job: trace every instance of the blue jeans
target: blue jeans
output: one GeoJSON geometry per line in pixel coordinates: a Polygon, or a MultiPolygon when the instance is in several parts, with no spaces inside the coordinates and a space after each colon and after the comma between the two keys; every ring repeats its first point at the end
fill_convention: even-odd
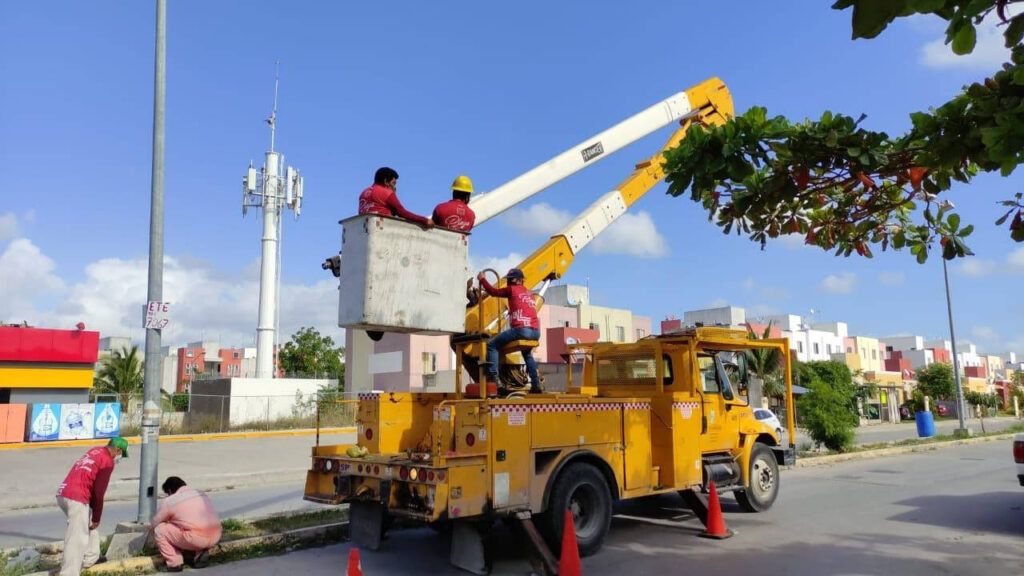
{"type": "MultiPolygon", "coordinates": [[[[538,329],[524,327],[520,328],[511,328],[504,331],[495,336],[488,341],[486,358],[488,363],[487,371],[489,380],[497,381],[498,369],[498,355],[500,350],[509,343],[516,340],[539,340],[540,334],[538,329]]],[[[532,355],[532,350],[527,349],[522,352],[526,364],[532,388],[540,388],[540,380],[536,363],[532,355]]]]}

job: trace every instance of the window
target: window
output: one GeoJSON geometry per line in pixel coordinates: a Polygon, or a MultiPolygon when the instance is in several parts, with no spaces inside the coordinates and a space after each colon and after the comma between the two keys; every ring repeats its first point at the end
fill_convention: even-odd
{"type": "Polygon", "coordinates": [[[569,328],[567,327],[571,327],[570,325],[570,321],[563,321],[563,326],[569,328]]]}
{"type": "Polygon", "coordinates": [[[422,374],[435,374],[437,371],[437,354],[429,352],[422,352],[422,374]]]}
{"type": "Polygon", "coordinates": [[[625,328],[622,326],[615,326],[616,333],[616,342],[625,342],[625,328]]]}
{"type": "MultiPolygon", "coordinates": [[[[657,382],[657,372],[656,359],[652,357],[624,356],[616,357],[602,357],[597,360],[598,379],[605,385],[632,385],[655,386],[657,382]]],[[[666,355],[662,357],[663,367],[663,382],[667,386],[672,384],[672,366],[670,357],[666,355]]]]}
{"type": "Polygon", "coordinates": [[[234,351],[232,356],[234,359],[238,359],[240,357],[240,353],[238,351],[234,351]]]}
{"type": "Polygon", "coordinates": [[[636,330],[635,328],[636,335],[636,339],[639,340],[645,337],[646,336],[646,332],[645,330],[641,328],[637,328],[636,330]]]}
{"type": "Polygon", "coordinates": [[[871,356],[873,360],[877,359],[877,351],[873,349],[872,348],[871,355],[871,356]]]}
{"type": "Polygon", "coordinates": [[[589,325],[589,329],[592,330],[596,330],[600,332],[600,326],[596,323],[591,322],[589,325]]]}
{"type": "Polygon", "coordinates": [[[866,349],[862,347],[860,349],[860,354],[862,358],[867,359],[866,349]]]}
{"type": "Polygon", "coordinates": [[[817,343],[813,343],[813,350],[815,355],[818,355],[820,351],[819,348],[819,344],[817,343]]]}
{"type": "Polygon", "coordinates": [[[713,357],[706,355],[701,355],[697,358],[702,380],[703,391],[706,393],[719,393],[720,389],[716,375],[716,369],[713,357]]]}
{"type": "Polygon", "coordinates": [[[853,353],[853,348],[848,346],[846,351],[848,352],[846,353],[853,353]]]}
{"type": "Polygon", "coordinates": [[[797,341],[798,349],[798,351],[799,353],[803,353],[804,351],[802,342],[797,341]]]}

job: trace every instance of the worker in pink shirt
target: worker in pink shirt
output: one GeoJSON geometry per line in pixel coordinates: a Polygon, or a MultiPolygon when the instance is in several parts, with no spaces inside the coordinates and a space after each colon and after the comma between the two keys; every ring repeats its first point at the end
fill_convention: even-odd
{"type": "MultiPolygon", "coordinates": [[[[506,287],[497,288],[491,285],[482,271],[477,277],[481,286],[490,296],[508,298],[509,323],[510,327],[490,339],[487,344],[486,354],[487,368],[487,395],[492,396],[498,393],[497,383],[498,377],[498,358],[500,350],[507,344],[516,340],[540,340],[539,322],[533,293],[524,284],[524,272],[518,268],[511,268],[506,275],[506,287]]],[[[531,350],[527,349],[522,352],[531,383],[530,393],[542,393],[537,365],[531,350]]]]}
{"type": "Polygon", "coordinates": [[[105,494],[116,461],[127,456],[128,443],[123,437],[109,439],[107,446],[93,448],[75,462],[57,492],[57,503],[67,517],[67,521],[60,576],[78,576],[83,568],[91,567],[100,560],[100,538],[97,530],[101,520],[105,494]]]}
{"type": "Polygon", "coordinates": [[[182,565],[186,560],[183,552],[189,556],[189,564],[198,567],[204,563],[209,550],[219,542],[222,534],[221,521],[207,495],[200,491],[188,487],[182,479],[172,475],[166,479],[162,486],[162,490],[166,495],[152,521],[152,529],[158,549],[165,561],[168,572],[182,572],[182,565]]]}

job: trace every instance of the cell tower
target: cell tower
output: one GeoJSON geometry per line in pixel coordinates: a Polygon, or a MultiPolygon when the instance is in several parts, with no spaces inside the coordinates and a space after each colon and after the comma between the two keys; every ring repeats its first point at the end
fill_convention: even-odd
{"type": "Polygon", "coordinates": [[[275,378],[275,335],[277,331],[277,310],[279,301],[281,213],[284,208],[292,209],[297,219],[300,214],[303,195],[303,179],[298,170],[290,166],[285,167],[284,156],[275,150],[276,122],[278,98],[279,74],[275,73],[274,105],[272,113],[266,121],[270,128],[270,150],[265,153],[265,163],[259,171],[250,163],[246,175],[242,181],[242,212],[244,217],[250,207],[262,207],[263,221],[260,291],[257,338],[256,378],[275,378]]]}

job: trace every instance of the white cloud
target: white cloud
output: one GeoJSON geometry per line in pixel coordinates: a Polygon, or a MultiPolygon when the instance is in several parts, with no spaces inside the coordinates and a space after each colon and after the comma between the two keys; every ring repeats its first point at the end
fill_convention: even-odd
{"type": "Polygon", "coordinates": [[[769,305],[761,303],[751,306],[746,309],[748,319],[754,319],[777,315],[781,313],[779,309],[769,305]]]}
{"type": "Polygon", "coordinates": [[[641,211],[634,214],[627,213],[622,215],[606,230],[600,235],[595,238],[592,245],[595,252],[610,254],[623,254],[643,258],[659,258],[667,256],[669,252],[667,241],[658,231],[649,213],[641,211]]]}
{"type": "MultiPolygon", "coordinates": [[[[69,327],[80,321],[105,336],[141,335],[142,309],[147,293],[147,260],[107,258],[87,264],[83,281],[67,287],[53,272],[53,262],[27,240],[15,240],[0,258],[0,318],[27,321],[38,326],[69,327]],[[37,298],[42,292],[59,301],[55,306],[41,306],[37,298]]],[[[244,273],[225,274],[202,262],[183,258],[165,257],[163,299],[171,303],[171,324],[163,332],[164,343],[171,345],[204,337],[227,346],[253,346],[257,320],[259,291],[258,268],[248,267],[244,273]]],[[[282,283],[279,313],[282,343],[301,326],[312,326],[341,343],[343,336],[337,325],[337,282],[332,279],[324,279],[311,284],[282,283]]]]}
{"type": "Polygon", "coordinates": [[[743,283],[744,289],[749,292],[755,292],[763,298],[771,300],[784,300],[789,298],[789,291],[783,288],[761,284],[752,277],[747,277],[743,283]]]}
{"type": "Polygon", "coordinates": [[[53,260],[43,254],[29,239],[14,239],[0,254],[0,321],[18,322],[24,320],[32,320],[35,313],[33,302],[37,297],[52,295],[63,290],[64,284],[60,278],[54,274],[55,265],[53,260]]]}
{"type": "MultiPolygon", "coordinates": [[[[524,256],[515,252],[502,257],[482,257],[470,256],[470,269],[473,276],[480,271],[487,269],[493,269],[503,276],[510,268],[518,266],[522,263],[524,256]]],[[[494,281],[489,276],[488,281],[494,281]]]]}
{"type": "Polygon", "coordinates": [[[1018,248],[1008,253],[1002,262],[994,260],[990,260],[977,258],[969,258],[964,260],[959,266],[959,272],[968,276],[979,277],[1002,273],[1007,274],[1017,274],[1024,273],[1024,248],[1018,248]]]}
{"type": "Polygon", "coordinates": [[[991,71],[1010,59],[1010,51],[1004,46],[1003,29],[996,26],[996,18],[989,17],[983,24],[977,27],[977,43],[972,53],[961,56],[955,54],[950,45],[945,44],[945,35],[943,31],[942,37],[926,44],[921,48],[920,57],[921,63],[930,68],[942,69],[955,68],[973,69],[991,71]]]}
{"type": "Polygon", "coordinates": [[[904,272],[880,272],[878,277],[880,282],[885,285],[892,286],[899,286],[904,284],[906,280],[904,272]]]}
{"type": "Polygon", "coordinates": [[[999,335],[993,327],[982,325],[971,326],[970,335],[979,340],[983,344],[991,344],[997,342],[999,339],[999,335]]]}
{"type": "Polygon", "coordinates": [[[979,277],[988,275],[994,272],[998,266],[994,261],[977,258],[968,258],[961,263],[960,270],[963,274],[970,276],[979,277]]]}
{"type": "Polygon", "coordinates": [[[528,236],[551,236],[564,228],[573,218],[569,212],[558,209],[546,203],[538,203],[525,208],[514,208],[507,211],[502,217],[502,223],[528,236]]]}
{"type": "Polygon", "coordinates": [[[14,213],[8,212],[6,213],[0,214],[0,241],[3,241],[20,236],[20,228],[17,217],[14,213]]]}
{"type": "Polygon", "coordinates": [[[856,274],[849,272],[844,272],[838,275],[829,275],[824,278],[821,283],[821,288],[827,292],[838,294],[848,294],[853,292],[857,279],[856,274]]]}
{"type": "Polygon", "coordinates": [[[710,302],[707,306],[707,308],[719,308],[729,306],[729,301],[723,298],[716,298],[710,302]]]}
{"type": "Polygon", "coordinates": [[[790,234],[786,235],[782,235],[775,239],[777,242],[787,249],[792,250],[796,250],[808,248],[805,236],[798,234],[790,234]]]}
{"type": "Polygon", "coordinates": [[[1006,261],[1011,270],[1024,272],[1024,246],[1015,250],[1008,255],[1006,261]]]}
{"type": "MultiPolygon", "coordinates": [[[[634,213],[624,213],[592,241],[591,247],[596,253],[609,254],[621,254],[644,258],[660,258],[668,255],[669,251],[667,241],[658,231],[649,213],[644,211],[634,213]]],[[[546,203],[539,203],[523,209],[516,208],[508,210],[501,220],[505,225],[527,236],[551,236],[563,230],[573,219],[573,215],[568,212],[554,207],[546,203]]]]}

